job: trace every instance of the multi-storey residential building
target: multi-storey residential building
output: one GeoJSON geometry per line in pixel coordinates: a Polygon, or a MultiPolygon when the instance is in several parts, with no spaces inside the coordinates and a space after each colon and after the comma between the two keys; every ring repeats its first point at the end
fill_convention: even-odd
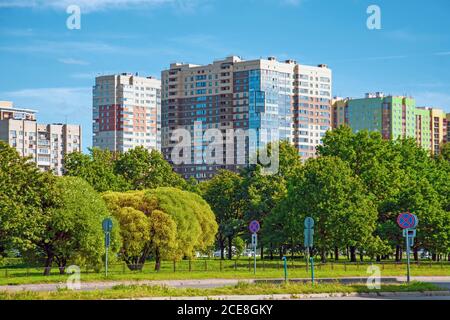
{"type": "Polygon", "coordinates": [[[429,107],[422,107],[418,109],[428,110],[429,115],[430,119],[430,145],[431,151],[433,155],[438,155],[440,152],[440,148],[447,140],[447,123],[446,116],[445,112],[441,109],[429,107]]]}
{"type": "Polygon", "coordinates": [[[304,159],[315,156],[315,147],[320,144],[322,137],[331,126],[331,100],[332,74],[330,69],[324,65],[313,67],[301,65],[292,60],[281,62],[273,58],[245,61],[235,55],[208,65],[198,65],[173,63],[169,69],[162,72],[162,150],[167,160],[174,164],[175,170],[186,178],[193,177],[200,179],[210,178],[219,169],[237,170],[247,165],[256,151],[271,141],[286,140],[294,144],[304,159]],[[215,129],[224,135],[222,160],[214,163],[205,163],[201,158],[207,144],[202,138],[203,132],[208,129],[215,129]],[[190,158],[180,164],[175,164],[171,157],[174,146],[178,142],[172,140],[174,131],[178,129],[185,129],[193,139],[190,158]],[[243,151],[237,145],[237,141],[226,136],[229,131],[245,131],[249,133],[249,138],[245,140],[243,151]]]}
{"type": "Polygon", "coordinates": [[[332,119],[331,109],[332,97],[332,71],[326,65],[321,64],[316,67],[296,64],[294,71],[295,85],[294,93],[293,118],[294,122],[293,139],[294,144],[299,151],[300,156],[304,159],[314,157],[316,153],[316,147],[322,143],[322,139],[326,132],[332,128],[331,118],[332,119]]]}
{"type": "Polygon", "coordinates": [[[332,128],[336,128],[343,124],[347,124],[348,122],[348,102],[349,98],[345,98],[335,97],[332,101],[332,128]]]}
{"type": "Polygon", "coordinates": [[[449,112],[446,116],[446,126],[447,134],[447,138],[446,142],[450,143],[450,114],[449,112]]]}
{"type": "Polygon", "coordinates": [[[161,100],[160,80],[150,77],[142,77],[135,75],[124,73],[117,75],[108,75],[96,77],[95,84],[93,88],[93,146],[117,152],[124,152],[138,146],[143,146],[147,149],[161,150],[160,114],[161,100]]]}
{"type": "Polygon", "coordinates": [[[333,126],[336,127],[342,124],[347,124],[356,132],[362,130],[377,131],[381,133],[384,139],[411,138],[415,138],[419,145],[428,150],[434,155],[439,153],[440,145],[446,141],[447,129],[445,114],[441,109],[426,107],[416,107],[416,103],[413,98],[401,96],[385,96],[382,92],[371,94],[366,94],[366,97],[362,99],[348,99],[336,100],[333,105],[333,126]]]}
{"type": "Polygon", "coordinates": [[[81,143],[81,126],[77,125],[61,124],[38,124],[36,120],[36,111],[28,109],[18,108],[14,108],[11,102],[0,102],[0,139],[6,142],[17,150],[20,155],[30,157],[42,171],[52,171],[58,175],[64,174],[64,156],[75,151],[81,152],[82,148],[81,143]]]}

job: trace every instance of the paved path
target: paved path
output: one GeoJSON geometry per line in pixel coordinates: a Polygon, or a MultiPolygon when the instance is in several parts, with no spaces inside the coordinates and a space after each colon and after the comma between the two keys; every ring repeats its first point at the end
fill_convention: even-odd
{"type": "MultiPolygon", "coordinates": [[[[109,289],[118,285],[163,285],[178,288],[211,288],[236,285],[240,282],[252,283],[265,282],[283,282],[283,279],[203,279],[199,280],[164,280],[158,281],[154,280],[142,281],[121,281],[99,282],[87,282],[81,283],[81,290],[89,291],[90,290],[100,290],[109,289]]],[[[0,291],[55,291],[61,288],[66,288],[66,283],[54,283],[52,284],[32,284],[14,285],[0,286],[0,291]]],[[[442,286],[443,290],[450,290],[450,277],[412,277],[412,280],[431,283],[442,286]]],[[[326,279],[318,279],[319,282],[333,282],[338,281],[345,284],[366,283],[368,277],[348,277],[350,278],[326,279]]],[[[383,283],[401,283],[406,281],[406,277],[385,277],[381,279],[383,283]]],[[[289,279],[293,282],[309,282],[311,279],[289,279]]]]}

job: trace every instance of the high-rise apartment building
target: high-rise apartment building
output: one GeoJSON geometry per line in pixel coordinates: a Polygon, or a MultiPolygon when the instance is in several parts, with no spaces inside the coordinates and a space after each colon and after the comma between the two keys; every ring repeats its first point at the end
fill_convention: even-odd
{"type": "Polygon", "coordinates": [[[445,114],[441,109],[426,107],[416,107],[416,103],[413,98],[401,96],[385,96],[382,92],[372,94],[368,93],[364,99],[343,99],[334,101],[333,106],[333,126],[336,127],[345,123],[349,125],[355,132],[363,130],[376,131],[381,133],[384,139],[411,138],[415,138],[417,143],[432,154],[438,154],[442,143],[446,141],[447,131],[447,122],[445,118],[445,114]]]}
{"type": "Polygon", "coordinates": [[[447,138],[446,142],[450,143],[450,114],[449,112],[446,116],[446,126],[447,134],[447,138]]]}
{"type": "Polygon", "coordinates": [[[62,175],[64,172],[64,159],[65,155],[73,152],[81,152],[82,148],[81,141],[81,126],[77,125],[61,124],[38,124],[36,120],[36,111],[22,108],[14,108],[12,102],[0,102],[0,139],[6,142],[17,150],[20,155],[30,157],[42,171],[52,171],[57,175],[62,175]]]}
{"type": "Polygon", "coordinates": [[[432,154],[436,155],[440,154],[440,148],[443,143],[447,142],[447,123],[446,116],[445,112],[441,109],[429,107],[423,107],[419,109],[423,109],[429,111],[430,121],[430,134],[431,138],[430,145],[432,154]]]}
{"type": "Polygon", "coordinates": [[[125,73],[117,75],[108,75],[96,77],[93,89],[93,146],[118,152],[124,152],[138,146],[143,146],[147,149],[161,150],[160,114],[161,110],[161,81],[152,77],[142,77],[135,75],[125,73]]]}
{"type": "Polygon", "coordinates": [[[280,62],[273,58],[245,61],[235,55],[206,65],[198,65],[173,63],[169,69],[162,72],[162,151],[165,156],[174,166],[176,171],[186,178],[208,179],[219,169],[237,170],[247,165],[256,151],[272,141],[286,140],[294,144],[304,159],[315,156],[315,147],[320,144],[323,136],[327,130],[331,128],[331,104],[332,72],[325,64],[314,67],[301,65],[292,60],[280,62]],[[215,129],[223,134],[223,151],[222,160],[214,163],[205,163],[201,157],[207,146],[202,136],[207,129],[215,129]],[[179,142],[173,140],[173,133],[178,129],[185,129],[190,135],[192,142],[190,155],[183,155],[187,161],[176,163],[172,157],[173,148],[179,142]],[[237,145],[238,141],[226,136],[229,131],[238,132],[247,131],[250,137],[245,140],[243,151],[237,145]],[[230,144],[232,149],[227,149],[230,144]]]}

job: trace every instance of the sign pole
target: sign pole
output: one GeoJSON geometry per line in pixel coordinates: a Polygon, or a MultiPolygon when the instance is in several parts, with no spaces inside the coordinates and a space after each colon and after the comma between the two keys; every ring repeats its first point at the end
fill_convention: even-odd
{"type": "Polygon", "coordinates": [[[306,268],[308,271],[308,254],[311,268],[312,285],[314,285],[314,258],[312,250],[313,250],[314,220],[312,217],[306,217],[304,223],[305,228],[304,231],[304,246],[306,249],[306,268]]]}
{"type": "Polygon", "coordinates": [[[254,260],[254,274],[256,274],[256,258],[257,240],[257,233],[260,229],[260,223],[256,220],[252,221],[251,221],[249,225],[249,229],[252,234],[252,241],[254,260]]]}
{"type": "Polygon", "coordinates": [[[310,250],[310,260],[311,270],[312,284],[314,287],[314,278],[315,280],[314,271],[314,257],[311,253],[312,248],[308,249],[310,250]]]}
{"type": "Polygon", "coordinates": [[[305,251],[306,268],[306,272],[308,272],[309,268],[309,248],[306,248],[305,251]]]}
{"type": "Polygon", "coordinates": [[[287,265],[287,258],[284,256],[283,255],[284,267],[285,283],[289,282],[288,281],[287,265]]]}
{"type": "Polygon", "coordinates": [[[407,283],[409,284],[411,279],[410,272],[410,254],[411,248],[414,244],[414,239],[416,235],[416,228],[419,222],[418,218],[415,214],[407,213],[402,213],[398,216],[397,221],[398,225],[403,229],[403,235],[406,239],[406,244],[407,266],[407,283]]]}
{"type": "MultiPolygon", "coordinates": [[[[108,244],[108,239],[106,239],[105,244],[106,249],[105,260],[105,277],[108,277],[108,247],[107,242],[108,244]]],[[[106,233],[105,236],[107,238],[109,237],[109,233],[106,233]]]]}
{"type": "Polygon", "coordinates": [[[112,218],[105,218],[102,223],[102,227],[105,235],[105,277],[108,277],[108,251],[110,244],[110,235],[113,227],[113,223],[111,219],[112,218]]]}
{"type": "Polygon", "coordinates": [[[406,229],[406,243],[407,249],[406,247],[407,261],[407,282],[409,285],[410,281],[410,248],[409,233],[409,229],[406,229]]]}
{"type": "Polygon", "coordinates": [[[253,234],[255,239],[254,244],[254,274],[256,274],[256,257],[257,241],[257,233],[255,233],[253,234]]]}

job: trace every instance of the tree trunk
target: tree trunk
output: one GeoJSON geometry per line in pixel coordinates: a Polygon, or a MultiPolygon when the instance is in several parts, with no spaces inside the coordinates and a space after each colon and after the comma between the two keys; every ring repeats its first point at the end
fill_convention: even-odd
{"type": "Polygon", "coordinates": [[[280,246],[279,251],[280,255],[280,259],[284,258],[283,257],[283,246],[280,246]]]}
{"type": "Polygon", "coordinates": [[[161,258],[159,250],[156,250],[155,255],[155,271],[160,271],[161,265],[161,258]]]}
{"type": "Polygon", "coordinates": [[[336,245],[335,247],[334,250],[334,257],[335,261],[338,261],[339,259],[339,249],[336,245]]]}
{"type": "Polygon", "coordinates": [[[67,264],[67,260],[65,259],[59,259],[58,264],[60,275],[66,274],[65,273],[66,266],[67,264]]]}
{"type": "Polygon", "coordinates": [[[418,248],[414,248],[413,251],[414,259],[417,263],[419,260],[418,248]]]}
{"type": "Polygon", "coordinates": [[[273,245],[274,244],[270,243],[270,260],[273,260],[274,259],[273,254],[273,245]]]}
{"type": "Polygon", "coordinates": [[[326,251],[323,249],[321,249],[321,255],[320,253],[321,257],[321,261],[322,263],[326,263],[326,251]]]}
{"type": "Polygon", "coordinates": [[[221,236],[218,241],[219,243],[220,250],[221,260],[224,260],[225,258],[224,250],[225,248],[224,240],[221,236]]]}
{"type": "Polygon", "coordinates": [[[376,261],[379,262],[381,262],[381,258],[383,258],[379,255],[376,256],[376,261]]]}
{"type": "Polygon", "coordinates": [[[359,252],[360,256],[360,261],[363,262],[364,260],[364,253],[361,251],[359,252]]]}
{"type": "Polygon", "coordinates": [[[45,264],[44,275],[45,276],[49,276],[50,274],[51,268],[53,263],[54,255],[53,253],[48,253],[47,256],[45,264]]]}
{"type": "Polygon", "coordinates": [[[263,260],[264,256],[263,243],[261,240],[260,245],[260,250],[261,260],[263,260]]]}
{"type": "Polygon", "coordinates": [[[401,258],[400,253],[400,246],[397,245],[396,247],[395,260],[396,262],[400,262],[401,258]]]}
{"type": "Polygon", "coordinates": [[[350,262],[356,262],[356,248],[354,246],[350,246],[350,262]]]}
{"type": "Polygon", "coordinates": [[[228,239],[228,259],[231,260],[232,258],[232,236],[229,236],[228,239]]]}

